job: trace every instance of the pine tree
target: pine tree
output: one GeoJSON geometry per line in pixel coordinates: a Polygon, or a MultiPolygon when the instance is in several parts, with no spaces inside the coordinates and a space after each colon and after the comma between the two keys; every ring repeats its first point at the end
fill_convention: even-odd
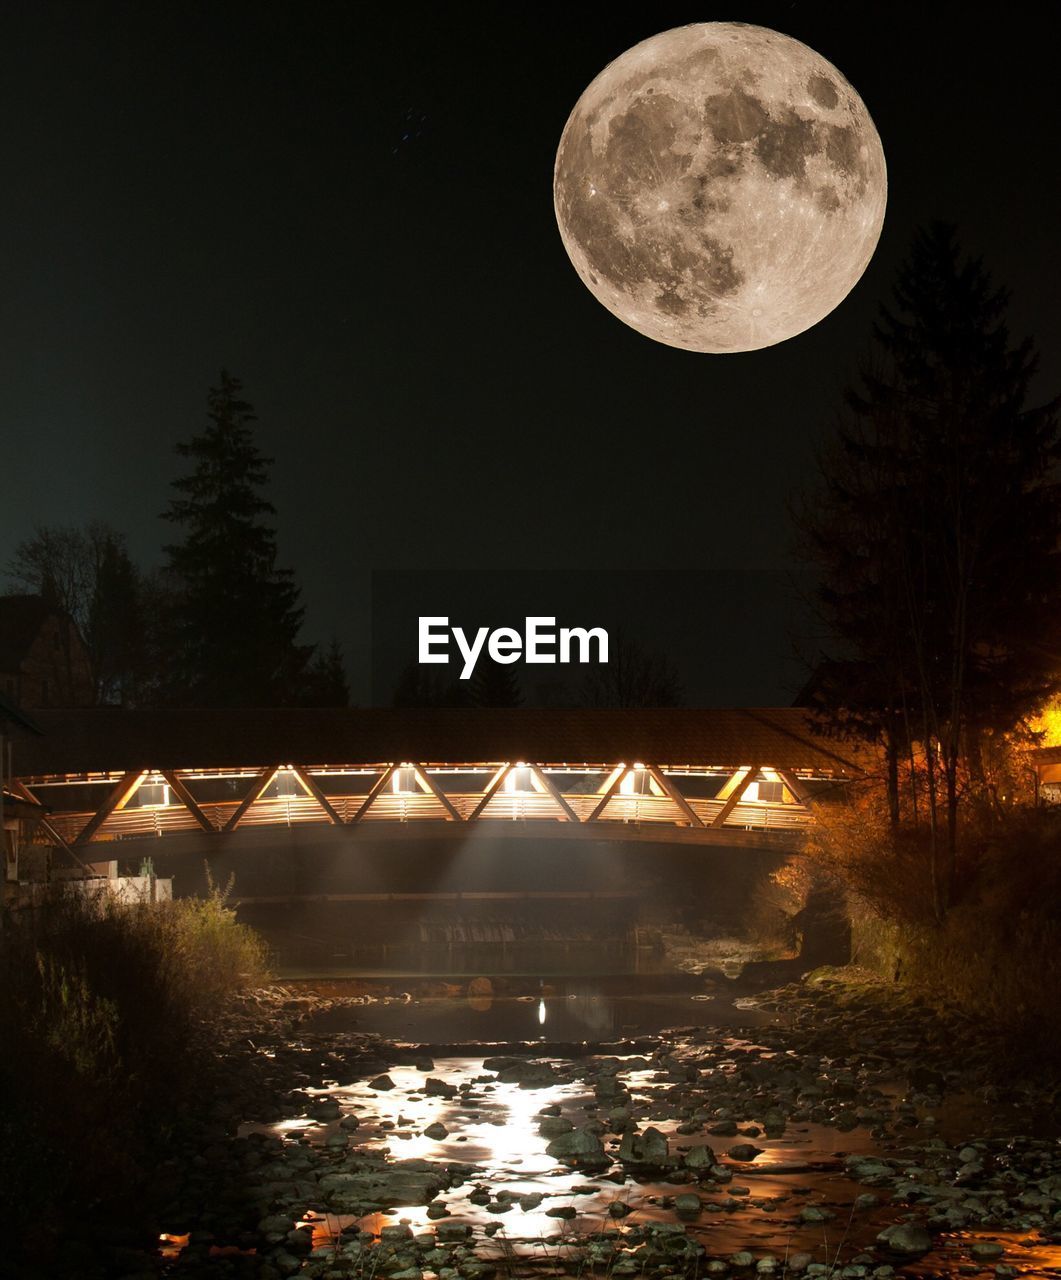
{"type": "Polygon", "coordinates": [[[148,614],[150,588],[143,575],[131,559],[120,536],[111,535],[100,540],[84,632],[101,702],[131,706],[150,701],[152,695],[151,630],[148,614]]]}
{"type": "Polygon", "coordinates": [[[472,675],[468,694],[471,705],[478,707],[501,708],[513,708],[523,705],[524,699],[520,679],[511,665],[502,665],[490,660],[481,660],[472,675]]]}
{"type": "Polygon", "coordinates": [[[263,494],[272,460],[261,454],[252,431],[256,418],[239,381],[222,370],[220,385],[210,390],[208,401],[209,424],[201,434],[177,445],[177,453],[193,463],[189,472],[172,483],[178,494],[163,516],[183,528],[184,541],[165,547],[168,558],[166,575],[171,589],[168,662],[163,697],[172,704],[199,706],[283,705],[300,701],[310,649],[297,643],[303,613],[291,571],[277,567],[277,535],[269,520],[276,510],[263,494]]]}
{"type": "Polygon", "coordinates": [[[982,735],[1008,731],[1029,715],[1061,683],[1061,583],[1058,544],[1061,502],[1051,471],[1059,456],[1058,399],[1030,408],[1027,402],[1037,360],[1031,341],[1012,346],[1004,318],[1008,300],[979,261],[962,256],[953,227],[938,223],[917,236],[897,279],[892,307],[883,309],[875,330],[876,354],[848,399],[848,412],[822,459],[822,485],[800,517],[810,555],[823,572],[817,602],[839,646],[819,691],[833,725],[854,725],[886,746],[893,821],[899,818],[898,759],[920,749],[930,829],[934,910],[940,916],[954,896],[961,764],[974,776],[982,735]]]}

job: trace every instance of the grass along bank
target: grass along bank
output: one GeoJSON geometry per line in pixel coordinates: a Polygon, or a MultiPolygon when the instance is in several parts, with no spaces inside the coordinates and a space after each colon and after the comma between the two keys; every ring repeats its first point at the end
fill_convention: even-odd
{"type": "Polygon", "coordinates": [[[22,1240],[40,1239],[85,1214],[99,1215],[110,1204],[134,1219],[138,1209],[148,1210],[150,1171],[180,1120],[182,1110],[195,1105],[213,1053],[212,1035],[228,1001],[238,992],[260,984],[267,978],[265,946],[255,933],[238,923],[222,889],[212,885],[207,897],[155,904],[122,905],[108,895],[89,900],[69,890],[36,910],[5,914],[0,931],[0,1089],[0,1183],[5,1189],[0,1211],[22,1240]]]}

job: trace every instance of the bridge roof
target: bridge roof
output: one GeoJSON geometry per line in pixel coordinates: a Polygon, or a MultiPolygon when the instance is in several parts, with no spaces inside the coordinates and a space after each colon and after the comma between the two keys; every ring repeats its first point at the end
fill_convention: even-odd
{"type": "Polygon", "coordinates": [[[527,760],[543,764],[604,764],[646,762],[662,765],[704,767],[752,764],[849,776],[862,772],[851,747],[814,736],[811,713],[802,708],[760,709],[302,709],[129,709],[105,708],[34,711],[41,735],[19,737],[15,747],[14,774],[24,776],[145,769],[199,769],[289,763],[307,766],[412,761],[428,764],[463,764],[527,760]]]}

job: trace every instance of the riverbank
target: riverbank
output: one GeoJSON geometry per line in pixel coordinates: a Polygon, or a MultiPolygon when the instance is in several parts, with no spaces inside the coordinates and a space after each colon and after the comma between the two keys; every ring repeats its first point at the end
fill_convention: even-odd
{"type": "Polygon", "coordinates": [[[738,999],[748,1025],[698,1022],[604,1043],[402,1046],[373,1030],[374,1014],[431,998],[414,992],[343,996],[275,986],[234,1000],[216,1028],[217,1053],[201,1110],[181,1118],[148,1187],[151,1210],[122,1236],[112,1217],[81,1238],[65,1223],[35,1251],[40,1275],[326,1277],[469,1280],[497,1273],[807,1275],[1050,1274],[1061,1265],[1061,1165],[1053,1081],[998,1077],[998,1040],[966,1017],[939,1015],[902,992],[848,972],[738,999]]]}

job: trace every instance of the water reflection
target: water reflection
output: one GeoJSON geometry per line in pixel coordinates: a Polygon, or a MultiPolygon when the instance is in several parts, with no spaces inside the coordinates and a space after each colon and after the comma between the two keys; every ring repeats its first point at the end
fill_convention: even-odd
{"type": "Polygon", "coordinates": [[[700,994],[612,995],[597,982],[542,983],[539,995],[500,995],[475,983],[469,983],[463,1000],[440,994],[402,1001],[389,997],[365,997],[365,1003],[344,1009],[336,1008],[309,1024],[309,1028],[338,1032],[346,1029],[377,1032],[388,1039],[412,1043],[449,1044],[540,1040],[547,1025],[549,1042],[600,1042],[656,1034],[661,1028],[695,1024],[753,1028],[773,1021],[773,1015],[754,1008],[741,1008],[731,999],[700,994]]]}
{"type": "MultiPolygon", "coordinates": [[[[527,1257],[564,1252],[568,1241],[606,1231],[623,1234],[644,1221],[674,1220],[673,1195],[696,1186],[628,1177],[620,1165],[593,1175],[561,1165],[546,1150],[551,1138],[541,1133],[542,1109],[556,1109],[577,1128],[598,1115],[597,1099],[581,1079],[567,1079],[542,1088],[524,1088],[483,1073],[481,1057],[438,1058],[429,1072],[410,1066],[395,1066],[389,1073],[395,1089],[379,1093],[362,1080],[350,1086],[311,1091],[308,1112],[325,1097],[338,1101],[342,1116],[357,1114],[356,1145],[358,1153],[477,1166],[470,1180],[441,1194],[447,1221],[460,1221],[496,1231],[495,1249],[527,1257]],[[452,1087],[450,1098],[425,1092],[428,1075],[452,1087]],[[610,1211],[617,1200],[631,1207],[630,1215],[616,1219],[610,1211]],[[445,1136],[429,1137],[425,1131],[435,1123],[444,1126],[445,1136]],[[555,1210],[577,1209],[577,1218],[560,1218],[555,1210]]],[[[723,1155],[727,1140],[677,1134],[675,1118],[660,1113],[649,1121],[666,1133],[673,1149],[709,1142],[737,1174],[731,1183],[702,1185],[703,1214],[690,1228],[713,1252],[779,1245],[821,1250],[821,1230],[800,1225],[798,1210],[810,1202],[828,1207],[846,1222],[859,1187],[842,1174],[840,1155],[872,1148],[867,1133],[845,1133],[810,1125],[791,1129],[780,1139],[758,1139],[765,1151],[752,1165],[734,1163],[723,1155]]],[[[318,1246],[349,1236],[354,1229],[378,1233],[383,1226],[401,1222],[416,1232],[434,1231],[440,1209],[437,1203],[429,1216],[427,1206],[406,1206],[361,1217],[316,1212],[305,1215],[318,1246]]],[[[323,1145],[342,1131],[339,1118],[320,1124],[306,1116],[268,1128],[290,1141],[292,1124],[302,1130],[300,1140],[323,1145]]],[[[627,1058],[633,1068],[622,1072],[634,1100],[651,1098],[655,1071],[627,1058]]],[[[870,1214],[856,1228],[869,1239],[882,1225],[870,1214]]],[[[613,1155],[618,1134],[605,1137],[613,1155]]]]}
{"type": "MultiPolygon", "coordinates": [[[[804,1250],[824,1264],[872,1243],[882,1227],[896,1220],[887,1192],[874,1187],[880,1203],[856,1213],[854,1199],[868,1190],[843,1174],[846,1155],[875,1153],[876,1144],[865,1126],[849,1132],[813,1124],[790,1124],[779,1138],[756,1133],[761,1154],[747,1163],[726,1156],[733,1139],[679,1131],[680,1110],[666,1100],[668,1082],[644,1058],[620,1057],[620,1072],[639,1126],[654,1125],[667,1136],[672,1154],[703,1143],[711,1146],[730,1179],[685,1183],[681,1173],[636,1176],[617,1163],[592,1173],[563,1166],[546,1151],[557,1121],[579,1127],[600,1118],[606,1151],[614,1158],[620,1135],[608,1126],[609,1103],[600,1101],[581,1074],[588,1060],[553,1059],[559,1078],[535,1089],[484,1071],[481,1050],[473,1055],[439,1056],[433,1063],[391,1068],[392,1090],[373,1090],[367,1081],[308,1091],[306,1113],[262,1128],[287,1142],[347,1148],[355,1169],[413,1159],[474,1167],[466,1181],[443,1192],[431,1205],[406,1206],[361,1216],[327,1212],[318,1200],[299,1207],[319,1257],[364,1231],[366,1241],[397,1222],[424,1236],[455,1222],[474,1227],[477,1253],[562,1265],[574,1243],[607,1236],[620,1246],[648,1223],[678,1223],[675,1196],[694,1191],[701,1211],[684,1226],[715,1258],[744,1249],[777,1254],[804,1250]],[[313,1119],[324,1099],[337,1101],[339,1115],[324,1122],[313,1119]],[[824,1211],[825,1222],[805,1222],[801,1211],[811,1206],[824,1211]],[[341,1125],[350,1114],[359,1120],[353,1133],[341,1125]],[[553,1119],[542,1133],[543,1112],[553,1119]]],[[[1060,1275],[1061,1248],[1015,1232],[945,1234],[931,1254],[903,1270],[916,1275],[971,1273],[970,1250],[975,1241],[996,1240],[1005,1246],[1005,1261],[1021,1275],[1060,1275]]],[[[495,1002],[494,1010],[511,1003],[538,1030],[581,1003],[545,993],[538,998],[495,1002]]],[[[718,1071],[739,1070],[748,1050],[764,1060],[775,1054],[748,1037],[721,1035],[713,1062],[718,1071]]],[[[751,1124],[756,1116],[734,1116],[737,1125],[751,1124]]]]}

